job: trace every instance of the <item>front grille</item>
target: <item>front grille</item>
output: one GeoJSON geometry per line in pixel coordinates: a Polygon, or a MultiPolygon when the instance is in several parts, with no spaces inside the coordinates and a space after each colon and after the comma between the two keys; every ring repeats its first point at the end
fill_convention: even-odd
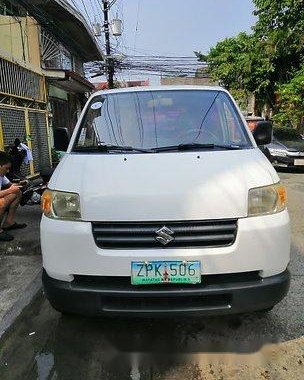
{"type": "Polygon", "coordinates": [[[228,309],[232,301],[232,296],[229,294],[213,294],[215,295],[193,296],[181,295],[178,297],[170,297],[170,294],[166,297],[105,297],[101,297],[101,307],[103,311],[130,312],[145,312],[143,311],[157,312],[192,311],[196,311],[213,308],[218,309],[228,309]]]}
{"type": "Polygon", "coordinates": [[[259,275],[259,271],[253,271],[251,272],[234,273],[226,274],[204,275],[201,278],[201,283],[197,284],[176,284],[172,283],[147,285],[132,285],[130,276],[102,276],[80,275],[73,275],[74,279],[70,286],[75,289],[87,289],[93,291],[99,290],[104,292],[117,293],[127,291],[163,291],[167,294],[168,291],[177,290],[181,291],[191,289],[205,289],[206,287],[223,286],[224,289],[227,284],[237,285],[238,284],[262,281],[261,277],[259,275]]]}
{"type": "Polygon", "coordinates": [[[235,240],[237,232],[237,219],[231,219],[229,220],[203,221],[171,222],[114,222],[110,223],[104,222],[96,222],[92,223],[92,229],[95,242],[98,247],[105,249],[134,249],[163,248],[214,247],[227,246],[233,244],[235,240]],[[165,226],[165,234],[156,233],[165,226]],[[173,239],[164,246],[162,236],[166,240],[173,239]]]}

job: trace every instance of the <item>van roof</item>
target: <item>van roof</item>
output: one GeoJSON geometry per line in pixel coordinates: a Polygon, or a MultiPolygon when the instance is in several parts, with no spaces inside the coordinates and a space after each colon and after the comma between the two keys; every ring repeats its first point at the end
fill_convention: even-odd
{"type": "Polygon", "coordinates": [[[154,91],[176,90],[191,90],[216,91],[220,91],[227,92],[223,87],[217,86],[199,86],[193,85],[195,86],[189,85],[163,85],[161,86],[148,86],[136,87],[120,88],[108,90],[101,90],[94,92],[93,96],[98,95],[113,93],[135,92],[154,91]]]}

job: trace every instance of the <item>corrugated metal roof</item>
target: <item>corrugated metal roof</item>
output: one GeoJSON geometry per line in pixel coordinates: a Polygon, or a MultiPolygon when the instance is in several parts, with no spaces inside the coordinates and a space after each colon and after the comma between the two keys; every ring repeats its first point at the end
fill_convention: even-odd
{"type": "Polygon", "coordinates": [[[71,49],[79,55],[84,62],[103,59],[103,55],[93,34],[85,19],[76,9],[69,5],[66,1],[60,0],[20,0],[19,3],[26,8],[31,15],[47,30],[50,32],[68,48],[71,49]]]}

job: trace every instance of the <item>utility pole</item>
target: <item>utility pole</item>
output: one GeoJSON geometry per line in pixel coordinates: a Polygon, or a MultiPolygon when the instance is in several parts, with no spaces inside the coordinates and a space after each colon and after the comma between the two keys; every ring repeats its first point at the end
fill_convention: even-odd
{"type": "Polygon", "coordinates": [[[114,62],[111,56],[110,37],[109,20],[108,16],[109,4],[108,0],[102,0],[103,5],[104,25],[105,36],[106,52],[106,65],[107,69],[108,85],[109,89],[113,89],[114,87],[114,79],[113,81],[114,73],[114,62]]]}

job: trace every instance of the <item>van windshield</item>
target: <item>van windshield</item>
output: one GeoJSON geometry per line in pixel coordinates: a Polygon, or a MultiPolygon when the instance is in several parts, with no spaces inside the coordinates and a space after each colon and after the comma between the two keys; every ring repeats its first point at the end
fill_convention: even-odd
{"type": "Polygon", "coordinates": [[[221,147],[232,146],[238,148],[244,148],[253,147],[242,121],[228,95],[222,91],[206,90],[170,90],[148,91],[125,92],[101,95],[94,97],[89,104],[76,138],[73,151],[88,151],[100,147],[109,147],[103,152],[109,152],[111,147],[116,153],[124,150],[146,152],[161,151],[165,151],[166,147],[171,148],[180,146],[207,147],[221,147]]]}

